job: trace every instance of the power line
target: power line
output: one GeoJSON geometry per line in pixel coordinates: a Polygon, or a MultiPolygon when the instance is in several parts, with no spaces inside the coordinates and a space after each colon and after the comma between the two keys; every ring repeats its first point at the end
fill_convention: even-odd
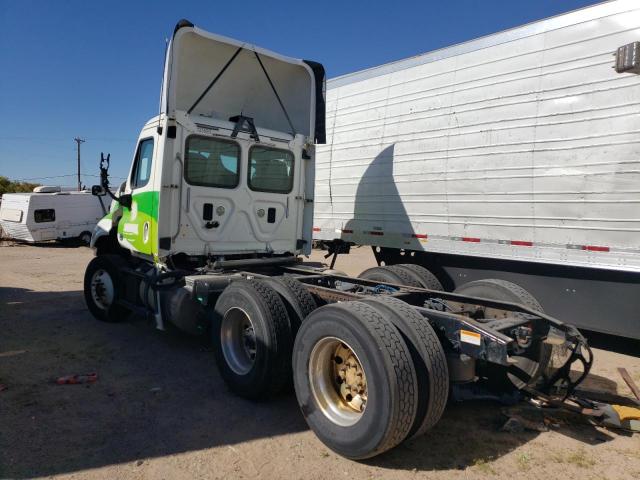
{"type": "MultiPolygon", "coordinates": [[[[0,140],[27,140],[50,141],[68,141],[68,139],[56,137],[47,137],[25,136],[0,136],[0,140]]],[[[86,139],[94,141],[117,142],[135,142],[138,138],[114,137],[86,137],[86,139]]]]}
{"type": "MultiPolygon", "coordinates": [[[[15,179],[15,181],[41,180],[57,178],[69,177],[73,177],[77,175],[76,173],[72,174],[60,175],[53,176],[33,177],[27,178],[15,179]]],[[[100,177],[100,175],[94,174],[81,174],[82,177],[100,177]]],[[[125,180],[127,177],[121,177],[112,175],[108,175],[112,178],[125,180]]]]}

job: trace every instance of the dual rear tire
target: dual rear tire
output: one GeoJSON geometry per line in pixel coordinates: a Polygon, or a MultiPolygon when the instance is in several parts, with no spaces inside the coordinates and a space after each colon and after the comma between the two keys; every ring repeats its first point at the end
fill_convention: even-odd
{"type": "Polygon", "coordinates": [[[327,446],[343,456],[355,459],[369,458],[392,448],[406,439],[422,434],[439,420],[446,403],[449,386],[446,359],[441,344],[428,322],[411,306],[397,299],[386,298],[336,303],[317,308],[307,289],[290,276],[270,279],[235,281],[221,293],[213,311],[212,328],[215,355],[222,377],[232,391],[246,398],[260,400],[274,396],[293,381],[299,405],[310,427],[327,446]]]}
{"type": "Polygon", "coordinates": [[[341,455],[353,459],[370,458],[394,447],[406,439],[421,435],[440,419],[447,400],[449,381],[445,354],[435,333],[426,320],[412,307],[400,299],[384,298],[331,304],[317,309],[304,322],[295,341],[293,353],[294,384],[298,402],[309,426],[324,444],[341,455]]]}
{"type": "Polygon", "coordinates": [[[426,289],[443,291],[443,286],[436,276],[427,269],[419,265],[413,264],[398,264],[396,265],[379,266],[367,269],[360,274],[359,278],[363,279],[412,287],[424,288],[426,289]]]}

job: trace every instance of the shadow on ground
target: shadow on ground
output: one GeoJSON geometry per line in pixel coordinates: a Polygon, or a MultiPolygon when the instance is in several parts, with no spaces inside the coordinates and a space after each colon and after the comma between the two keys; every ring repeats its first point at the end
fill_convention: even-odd
{"type": "Polygon", "coordinates": [[[0,238],[0,247],[30,247],[53,248],[60,248],[64,249],[82,247],[87,247],[89,246],[77,238],[72,238],[39,242],[29,242],[6,238],[0,238]]]}
{"type": "MultiPolygon", "coordinates": [[[[272,438],[274,442],[291,433],[305,431],[307,427],[292,392],[267,403],[254,403],[243,400],[228,392],[217,371],[209,348],[201,340],[159,332],[141,319],[112,325],[98,322],[87,313],[81,292],[35,292],[19,288],[0,288],[0,383],[7,385],[7,390],[0,392],[0,477],[21,478],[58,474],[227,445],[263,438],[272,438]],[[98,382],[90,385],[56,385],[54,380],[57,376],[98,372],[98,382]]],[[[411,441],[366,463],[392,469],[429,470],[462,468],[504,455],[536,437],[535,431],[513,434],[499,431],[505,420],[499,405],[482,402],[451,405],[439,424],[427,436],[411,441]]],[[[571,436],[589,441],[594,431],[580,425],[567,428],[571,436]]]]}

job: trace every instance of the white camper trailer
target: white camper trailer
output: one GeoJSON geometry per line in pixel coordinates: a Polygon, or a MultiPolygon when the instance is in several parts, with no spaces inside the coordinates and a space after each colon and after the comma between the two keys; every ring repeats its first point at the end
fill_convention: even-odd
{"type": "Polygon", "coordinates": [[[4,194],[0,208],[0,226],[7,237],[18,240],[30,242],[38,242],[52,240],[78,238],[84,243],[89,244],[92,232],[97,222],[106,213],[100,198],[93,196],[88,192],[73,192],[61,191],[60,187],[37,187],[33,193],[16,193],[4,194]]]}
{"type": "Polygon", "coordinates": [[[488,279],[514,282],[530,291],[551,315],[561,317],[582,328],[639,339],[640,227],[639,207],[640,101],[640,1],[620,0],[607,2],[408,59],[335,78],[327,82],[327,145],[317,149],[314,239],[332,243],[371,245],[381,266],[412,262],[432,271],[446,290],[486,297],[477,284],[488,279]]]}

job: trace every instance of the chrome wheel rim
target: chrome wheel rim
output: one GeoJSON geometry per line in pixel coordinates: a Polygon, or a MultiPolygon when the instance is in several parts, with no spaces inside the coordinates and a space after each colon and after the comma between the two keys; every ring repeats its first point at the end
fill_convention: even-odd
{"type": "Polygon", "coordinates": [[[112,279],[108,272],[102,269],[98,269],[92,276],[91,281],[91,294],[95,305],[102,310],[107,310],[113,302],[114,296],[114,287],[112,279]]]}
{"type": "Polygon", "coordinates": [[[313,348],[310,355],[308,375],[312,393],[316,403],[324,415],[334,424],[345,427],[354,425],[362,418],[367,404],[368,395],[366,375],[361,363],[354,351],[348,344],[336,337],[325,337],[317,342],[313,348]]]}
{"type": "Polygon", "coordinates": [[[235,307],[228,310],[224,316],[221,325],[221,347],[223,355],[229,368],[235,373],[239,375],[246,375],[252,368],[254,364],[256,355],[257,345],[254,327],[247,312],[240,308],[235,307]]]}

